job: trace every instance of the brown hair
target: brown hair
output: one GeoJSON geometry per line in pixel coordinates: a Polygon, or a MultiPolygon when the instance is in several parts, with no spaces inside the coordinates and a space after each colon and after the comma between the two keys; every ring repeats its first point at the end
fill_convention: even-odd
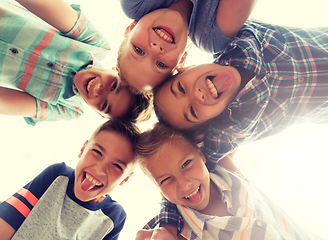
{"type": "MultiPolygon", "coordinates": [[[[169,144],[173,141],[185,141],[183,142],[193,145],[191,146],[196,146],[196,144],[188,139],[184,136],[183,132],[173,128],[165,123],[159,122],[155,124],[153,129],[143,132],[139,137],[138,142],[136,146],[136,153],[138,157],[138,160],[141,166],[144,165],[148,158],[155,155],[160,153],[160,151],[165,144],[169,144]]],[[[143,171],[146,170],[141,167],[143,171]]]]}
{"type": "Polygon", "coordinates": [[[112,131],[120,133],[128,139],[129,139],[133,147],[134,152],[141,132],[137,126],[133,123],[129,121],[124,121],[117,119],[110,119],[104,123],[99,126],[93,133],[90,138],[89,141],[93,140],[100,132],[105,131],[112,131]]]}

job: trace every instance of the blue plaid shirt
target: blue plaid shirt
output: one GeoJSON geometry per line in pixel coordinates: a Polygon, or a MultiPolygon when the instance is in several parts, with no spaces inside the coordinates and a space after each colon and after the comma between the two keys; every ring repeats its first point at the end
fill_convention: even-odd
{"type": "Polygon", "coordinates": [[[51,121],[63,119],[73,119],[79,117],[83,112],[83,101],[80,95],[75,90],[73,80],[75,73],[85,68],[89,65],[96,67],[100,67],[99,60],[103,58],[108,51],[109,47],[107,40],[99,33],[80,11],[79,6],[71,5],[80,15],[78,20],[73,28],[70,32],[63,34],[44,22],[33,14],[19,6],[5,0],[0,0],[0,84],[6,87],[17,88],[35,97],[37,101],[37,118],[24,118],[29,124],[34,125],[38,122],[43,121],[51,121]]]}
{"type": "MultiPolygon", "coordinates": [[[[215,55],[215,62],[222,65],[243,67],[256,73],[257,77],[250,81],[246,85],[218,118],[217,122],[209,127],[210,132],[204,142],[203,151],[207,158],[207,167],[211,171],[215,168],[219,160],[237,148],[241,144],[249,142],[269,136],[279,132],[292,124],[309,122],[316,123],[327,122],[328,78],[328,28],[313,29],[309,30],[296,28],[287,28],[254,21],[247,21],[239,32],[228,44],[222,53],[215,55]],[[244,134],[245,138],[237,138],[244,134]]],[[[181,230],[181,218],[177,216],[176,206],[168,202],[163,202],[161,213],[156,222],[167,222],[181,230]]]]}

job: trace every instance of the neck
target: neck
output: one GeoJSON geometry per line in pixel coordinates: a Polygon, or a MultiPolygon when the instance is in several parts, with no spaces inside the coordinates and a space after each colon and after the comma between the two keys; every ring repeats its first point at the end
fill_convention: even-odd
{"type": "Polygon", "coordinates": [[[212,181],[210,183],[210,198],[207,207],[200,211],[199,212],[206,215],[223,217],[224,216],[231,216],[227,209],[227,205],[226,203],[222,201],[222,197],[220,192],[216,187],[212,181]]]}
{"type": "Polygon", "coordinates": [[[193,7],[193,5],[191,1],[189,0],[179,0],[171,4],[168,8],[179,12],[185,21],[188,26],[191,14],[193,7]]]}

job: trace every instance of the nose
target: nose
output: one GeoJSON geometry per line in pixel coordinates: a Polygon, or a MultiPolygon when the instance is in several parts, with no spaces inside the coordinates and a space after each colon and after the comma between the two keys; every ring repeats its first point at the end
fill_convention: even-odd
{"type": "Polygon", "coordinates": [[[161,53],[164,51],[163,47],[158,44],[157,42],[153,41],[150,43],[150,48],[153,53],[158,53],[156,54],[161,53]]]}
{"type": "Polygon", "coordinates": [[[106,173],[106,169],[104,165],[105,164],[99,163],[98,163],[94,165],[94,168],[97,174],[100,175],[105,175],[106,173]]]}
{"type": "Polygon", "coordinates": [[[191,185],[191,180],[185,177],[180,177],[178,180],[178,184],[179,190],[186,190],[190,189],[191,185]]]}
{"type": "Polygon", "coordinates": [[[97,84],[94,89],[94,93],[96,97],[97,95],[97,97],[103,93],[104,88],[102,84],[101,83],[97,83],[97,84]]]}
{"type": "Polygon", "coordinates": [[[191,92],[191,98],[193,101],[200,102],[204,102],[205,100],[205,95],[201,88],[200,88],[196,86],[197,87],[195,87],[193,92],[191,92]]]}

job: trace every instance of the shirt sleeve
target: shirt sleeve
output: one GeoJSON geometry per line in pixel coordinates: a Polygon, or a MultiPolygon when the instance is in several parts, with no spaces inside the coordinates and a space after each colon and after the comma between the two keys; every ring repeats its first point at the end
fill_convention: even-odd
{"type": "Polygon", "coordinates": [[[158,0],[160,1],[148,0],[122,0],[120,1],[122,9],[125,15],[130,18],[138,21],[145,15],[154,10],[162,8],[166,8],[172,3],[178,1],[176,0],[158,0]]]}
{"type": "Polygon", "coordinates": [[[108,42],[106,38],[102,35],[100,31],[97,31],[93,25],[85,16],[81,10],[79,5],[71,5],[71,7],[79,13],[79,17],[74,27],[67,33],[61,33],[62,35],[73,39],[81,42],[95,46],[109,50],[110,50],[110,47],[108,42]]]}
{"type": "Polygon", "coordinates": [[[34,126],[40,122],[45,121],[50,121],[67,120],[76,119],[81,116],[84,112],[83,107],[83,102],[81,97],[79,96],[73,96],[70,101],[66,101],[65,103],[59,103],[56,105],[51,104],[36,98],[37,106],[37,114],[35,118],[24,117],[25,121],[30,125],[34,126]]]}
{"type": "Polygon", "coordinates": [[[156,216],[147,223],[144,227],[144,229],[154,229],[159,223],[163,222],[168,223],[176,228],[177,228],[177,234],[180,234],[182,229],[184,225],[184,222],[182,217],[178,210],[177,206],[174,204],[164,199],[162,199],[161,203],[161,207],[160,214],[156,216]]]}
{"type": "Polygon", "coordinates": [[[38,201],[43,194],[65,166],[65,163],[55,164],[48,167],[35,178],[21,189],[14,194],[5,201],[0,204],[0,217],[10,225],[17,231],[38,201]]]}
{"type": "Polygon", "coordinates": [[[122,230],[125,223],[126,218],[126,214],[122,206],[118,203],[114,201],[113,201],[110,207],[102,210],[113,222],[114,223],[114,227],[111,232],[104,237],[104,239],[109,240],[117,240],[121,231],[122,230]]]}

